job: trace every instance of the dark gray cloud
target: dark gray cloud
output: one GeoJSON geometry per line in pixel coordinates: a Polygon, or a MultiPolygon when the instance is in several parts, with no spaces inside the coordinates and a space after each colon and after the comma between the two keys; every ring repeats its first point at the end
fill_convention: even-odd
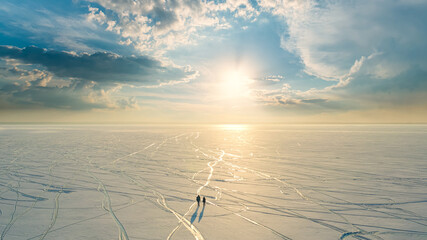
{"type": "Polygon", "coordinates": [[[81,92],[76,92],[69,88],[43,87],[39,87],[35,86],[21,91],[13,91],[9,99],[11,103],[15,104],[15,108],[36,108],[34,107],[43,108],[68,109],[71,110],[87,110],[95,108],[110,108],[105,102],[92,102],[83,100],[84,94],[81,92]]]}
{"type": "Polygon", "coordinates": [[[120,108],[125,109],[138,108],[138,104],[135,98],[131,96],[126,98],[115,96],[123,84],[128,84],[136,86],[147,85],[160,85],[166,83],[187,81],[195,72],[187,68],[180,68],[163,66],[161,62],[146,56],[120,56],[112,53],[100,52],[89,54],[80,54],[51,50],[47,50],[33,46],[24,48],[5,46],[0,46],[0,59],[13,59],[12,63],[5,61],[0,61],[0,108],[51,108],[77,110],[82,110],[98,108],[105,108],[109,109],[120,108]]]}
{"type": "Polygon", "coordinates": [[[38,79],[24,84],[9,84],[3,85],[0,89],[0,109],[27,109],[50,108],[60,109],[79,110],[86,110],[96,108],[112,108],[104,102],[100,101],[87,101],[87,97],[91,94],[92,90],[82,91],[75,91],[73,87],[52,87],[38,86],[38,79]]]}
{"type": "Polygon", "coordinates": [[[320,98],[316,99],[302,99],[301,102],[306,103],[323,103],[327,101],[327,99],[323,99],[320,98]]]}
{"type": "Polygon", "coordinates": [[[151,83],[183,78],[188,74],[181,69],[165,67],[158,61],[146,56],[132,56],[126,57],[104,52],[99,52],[91,54],[83,54],[79,55],[71,53],[52,50],[47,50],[33,46],[24,48],[20,48],[5,46],[0,46],[0,58],[8,58],[18,60],[24,63],[40,65],[50,72],[59,77],[77,78],[84,81],[94,81],[100,83],[116,82],[121,83],[137,82],[144,83],[151,83]]]}
{"type": "Polygon", "coordinates": [[[32,109],[49,108],[75,110],[86,110],[96,108],[109,108],[120,107],[120,105],[115,105],[114,102],[106,97],[102,98],[98,96],[105,92],[101,90],[96,90],[90,86],[77,88],[76,85],[84,85],[84,82],[78,81],[71,82],[70,86],[47,86],[52,79],[52,75],[45,71],[41,71],[37,69],[30,70],[26,70],[15,67],[2,69],[4,78],[0,78],[0,109],[32,109]]]}
{"type": "Polygon", "coordinates": [[[282,96],[275,96],[274,98],[277,103],[283,105],[294,105],[299,103],[294,99],[289,98],[285,98],[282,96]]]}

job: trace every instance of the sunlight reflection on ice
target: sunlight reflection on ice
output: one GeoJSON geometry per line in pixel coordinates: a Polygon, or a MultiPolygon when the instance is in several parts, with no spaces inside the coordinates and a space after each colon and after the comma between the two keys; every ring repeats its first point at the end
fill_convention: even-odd
{"type": "Polygon", "coordinates": [[[248,130],[249,128],[249,126],[244,124],[220,124],[222,125],[218,125],[218,129],[219,128],[223,130],[236,131],[241,131],[248,130]]]}

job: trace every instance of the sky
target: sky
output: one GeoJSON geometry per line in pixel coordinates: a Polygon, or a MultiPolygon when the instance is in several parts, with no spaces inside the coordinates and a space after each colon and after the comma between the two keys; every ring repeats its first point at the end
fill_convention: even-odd
{"type": "Polygon", "coordinates": [[[0,9],[0,122],[152,123],[427,123],[427,26],[427,2],[423,0],[359,0],[355,1],[267,0],[218,0],[210,1],[188,0],[97,0],[91,1],[1,0],[0,9]]]}

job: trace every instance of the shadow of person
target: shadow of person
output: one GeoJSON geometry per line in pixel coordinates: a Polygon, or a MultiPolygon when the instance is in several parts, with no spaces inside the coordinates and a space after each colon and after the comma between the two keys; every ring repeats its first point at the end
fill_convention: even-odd
{"type": "Polygon", "coordinates": [[[201,212],[199,216],[198,222],[200,222],[203,217],[204,212],[205,208],[205,206],[204,204],[201,212]]]}
{"type": "Polygon", "coordinates": [[[191,224],[194,222],[198,214],[198,212],[199,206],[198,206],[193,214],[191,218],[191,224]]]}

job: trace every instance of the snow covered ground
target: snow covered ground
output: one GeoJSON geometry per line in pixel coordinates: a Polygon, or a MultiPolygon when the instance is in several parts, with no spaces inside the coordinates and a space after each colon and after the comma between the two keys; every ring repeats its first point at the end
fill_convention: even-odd
{"type": "Polygon", "coordinates": [[[0,125],[0,227],[1,239],[15,240],[30,239],[219,239],[427,239],[427,125],[318,125],[197,126],[37,125],[0,125]],[[197,193],[207,198],[207,205],[198,207],[195,200],[197,193]]]}

